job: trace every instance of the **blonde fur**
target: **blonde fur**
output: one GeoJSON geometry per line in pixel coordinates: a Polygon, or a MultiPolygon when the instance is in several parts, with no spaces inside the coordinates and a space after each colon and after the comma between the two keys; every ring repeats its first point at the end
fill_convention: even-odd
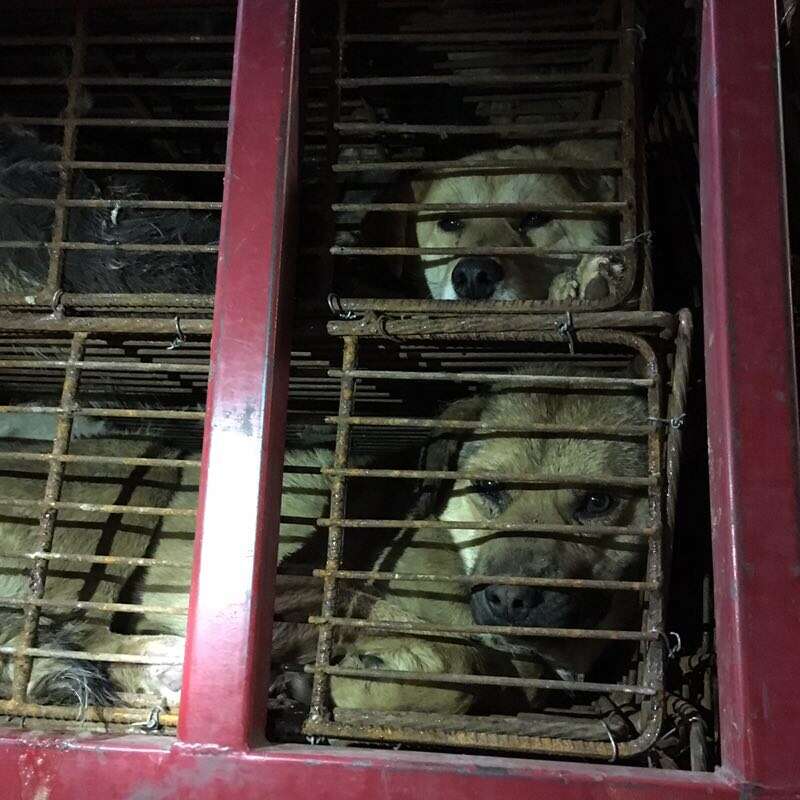
{"type": "MultiPolygon", "coordinates": [[[[455,175],[425,180],[414,180],[411,185],[414,202],[430,204],[497,204],[528,203],[554,205],[584,201],[606,201],[616,199],[616,180],[608,175],[577,171],[570,173],[540,173],[455,175]]],[[[538,227],[521,230],[519,224],[524,212],[514,218],[463,215],[463,227],[457,231],[443,231],[437,223],[441,215],[419,211],[413,227],[417,245],[424,248],[533,246],[539,248],[580,248],[609,244],[611,233],[608,223],[602,218],[554,218],[538,227]]],[[[534,299],[559,301],[599,299],[614,291],[622,276],[621,268],[603,256],[560,256],[498,255],[493,257],[502,266],[503,276],[490,299],[499,300],[534,299]]],[[[584,161],[588,166],[613,158],[614,143],[598,141],[566,141],[547,146],[516,146],[501,150],[481,152],[462,159],[463,164],[493,164],[504,161],[584,161]]],[[[462,256],[424,255],[403,265],[420,296],[449,300],[458,299],[453,281],[453,271],[462,256]]]]}
{"type": "MultiPolygon", "coordinates": [[[[575,525],[575,535],[553,538],[490,530],[414,527],[400,531],[373,561],[376,570],[444,575],[507,575],[617,579],[640,572],[645,554],[636,536],[613,536],[601,542],[580,536],[581,519],[576,514],[586,490],[502,487],[502,503],[484,497],[474,484],[460,480],[423,485],[415,514],[440,520],[575,525]]],[[[338,707],[464,713],[494,690],[471,685],[380,679],[380,671],[413,671],[422,673],[540,675],[543,662],[562,672],[584,673],[602,651],[603,642],[494,636],[470,637],[384,634],[379,632],[345,636],[338,645],[344,667],[372,670],[362,678],[335,677],[330,681],[333,700],[338,707]]],[[[426,468],[551,475],[595,475],[600,488],[608,475],[644,475],[647,452],[642,440],[484,435],[470,438],[452,430],[443,432],[427,449],[426,468]]],[[[458,401],[445,410],[445,418],[526,424],[542,422],[578,427],[586,424],[620,425],[642,422],[647,413],[643,399],[616,394],[539,391],[499,384],[486,395],[458,401]]],[[[60,511],[52,548],[58,552],[152,558],[189,563],[194,543],[192,517],[166,516],[161,526],[153,515],[60,511]]],[[[193,509],[197,501],[197,470],[106,465],[99,476],[96,465],[67,463],[62,500],[81,503],[165,506],[174,509],[193,509]]],[[[125,586],[145,605],[187,607],[190,572],[160,565],[135,575],[132,566],[110,565],[98,570],[80,562],[52,562],[44,598],[65,601],[115,602],[125,586]]],[[[372,588],[343,612],[376,621],[465,626],[476,621],[475,593],[467,583],[394,581],[372,588]]],[[[139,614],[132,634],[110,631],[111,613],[92,610],[81,623],[82,646],[91,651],[182,657],[184,642],[183,615],[139,614]]],[[[31,553],[38,523],[37,510],[6,512],[0,526],[0,596],[22,597],[25,593],[30,560],[7,555],[31,553]]],[[[596,593],[550,593],[541,607],[546,614],[568,603],[576,618],[568,627],[618,627],[628,623],[634,607],[629,593],[615,593],[607,606],[595,601],[596,593]]],[[[116,690],[156,694],[173,706],[179,702],[181,671],[176,667],[111,665],[108,672],[116,690]]],[[[314,519],[326,514],[329,489],[320,474],[285,473],[281,514],[314,519]]],[[[42,463],[22,461],[2,464],[0,496],[40,500],[47,471],[42,463]]],[[[71,453],[172,458],[187,457],[176,450],[128,439],[86,438],[72,442],[71,453]]],[[[273,660],[300,663],[314,661],[316,629],[277,623],[273,635],[273,660]]],[[[275,603],[283,618],[302,622],[320,602],[320,584],[282,579],[275,603]]],[[[648,514],[647,495],[616,493],[614,505],[591,524],[644,525],[648,514]]],[[[282,563],[319,535],[314,525],[282,525],[278,556],[282,563]]],[[[328,450],[287,451],[286,464],[317,469],[332,462],[328,450]]],[[[51,659],[36,659],[36,682],[64,666],[51,659]]],[[[46,452],[45,442],[25,443],[30,452],[46,452]]],[[[7,624],[0,636],[6,643],[16,639],[7,624]]],[[[0,678],[11,681],[11,663],[8,659],[0,678]]]]}

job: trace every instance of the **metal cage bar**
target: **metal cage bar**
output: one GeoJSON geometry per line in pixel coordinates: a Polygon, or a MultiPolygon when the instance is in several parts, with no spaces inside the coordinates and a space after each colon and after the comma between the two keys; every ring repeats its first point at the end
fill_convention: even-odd
{"type": "MultiPolygon", "coordinates": [[[[46,559],[36,559],[31,568],[28,596],[23,603],[24,619],[20,649],[16,651],[14,676],[12,690],[12,705],[26,704],[28,683],[31,675],[32,661],[25,651],[33,646],[37,630],[42,599],[44,594],[49,563],[46,559]]],[[[61,494],[64,471],[64,462],[56,457],[49,464],[43,499],[44,508],[40,520],[36,549],[46,551],[51,550],[57,515],[56,504],[61,494]]],[[[77,332],[72,338],[69,361],[65,364],[65,374],[60,403],[61,407],[69,407],[73,403],[80,376],[80,362],[82,358],[87,336],[77,332]]],[[[62,413],[57,416],[57,425],[52,450],[53,457],[63,456],[67,450],[72,428],[72,416],[62,413]]]]}
{"type": "Polygon", "coordinates": [[[264,740],[269,642],[281,485],[281,469],[288,384],[291,273],[286,263],[291,247],[287,231],[296,184],[296,3],[292,0],[241,2],[237,30],[215,316],[200,495],[179,733],[181,742],[242,749],[264,740]],[[219,699],[225,697],[225,711],[220,713],[219,699]],[[225,571],[224,590],[220,582],[220,570],[225,571]]]}
{"type": "Polygon", "coordinates": [[[785,738],[781,731],[795,728],[800,711],[796,682],[800,643],[794,634],[800,623],[800,550],[800,487],[798,481],[798,415],[787,241],[778,72],[777,11],[775,2],[711,0],[705,4],[700,92],[700,142],[708,414],[721,727],[723,763],[744,781],[797,789],[800,745],[796,737],[785,738]],[[747,57],[743,59],[742,42],[747,42],[747,57]]]}

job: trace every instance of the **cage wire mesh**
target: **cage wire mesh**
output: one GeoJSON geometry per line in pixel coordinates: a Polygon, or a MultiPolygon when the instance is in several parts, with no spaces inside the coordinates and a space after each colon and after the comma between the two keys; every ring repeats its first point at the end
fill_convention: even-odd
{"type": "MultiPolygon", "coordinates": [[[[120,669],[179,666],[181,653],[126,653],[126,630],[137,631],[140,619],[163,615],[183,617],[186,603],[175,606],[142,603],[120,590],[137,569],[165,566],[163,559],[151,557],[149,543],[161,525],[173,536],[192,537],[195,510],[167,498],[161,488],[177,483],[177,471],[198,470],[208,366],[208,336],[196,336],[176,349],[170,333],[127,333],[118,323],[116,333],[5,334],[0,342],[2,385],[0,420],[4,433],[0,451],[0,504],[4,523],[3,553],[3,640],[0,651],[10,696],[0,700],[0,712],[10,716],[122,724],[143,722],[163,699],[145,694],[105,698],[111,706],[99,709],[91,689],[95,669],[112,673],[120,669]],[[36,669],[50,660],[85,664],[67,691],[54,694],[36,669]],[[67,632],[77,623],[87,630],[117,628],[108,639],[114,649],[75,643],[67,632]],[[8,594],[15,574],[28,573],[27,592],[8,594]],[[36,702],[40,693],[51,702],[36,702]]],[[[170,564],[188,587],[191,549],[185,562],[170,564]]],[[[160,724],[175,724],[174,710],[164,709],[160,724]]]]}
{"type": "Polygon", "coordinates": [[[7,21],[2,39],[4,56],[0,70],[2,87],[2,225],[0,237],[4,268],[0,281],[0,306],[59,310],[126,309],[140,314],[175,309],[208,313],[212,303],[227,125],[235,9],[232,4],[164,7],[159,14],[100,3],[84,2],[60,6],[38,5],[7,21]]]}
{"type": "Polygon", "coordinates": [[[23,590],[9,577],[0,600],[3,688],[0,714],[59,725],[78,719],[83,726],[144,725],[149,728],[175,726],[177,707],[144,686],[138,694],[93,695],[92,688],[121,671],[180,670],[183,648],[137,653],[128,646],[152,621],[185,617],[185,602],[148,602],[131,589],[134,575],[169,567],[188,590],[192,551],[176,559],[150,553],[157,530],[191,541],[203,424],[232,62],[235,4],[173,3],[153,11],[100,2],[27,4],[25,14],[8,15],[2,37],[0,151],[0,277],[2,476],[5,575],[28,575],[23,590]],[[43,677],[45,664],[59,662],[73,676],[56,691],[43,677]],[[180,484],[183,479],[183,501],[164,493],[163,486],[180,484]],[[107,641],[88,640],[85,631],[109,629],[107,641]]]}
{"type": "MultiPolygon", "coordinates": [[[[674,357],[661,340],[618,331],[580,330],[573,333],[576,355],[571,356],[558,336],[528,322],[513,334],[479,335],[480,347],[429,332],[425,322],[406,320],[403,337],[392,331],[394,340],[426,343],[427,350],[395,370],[364,368],[374,342],[358,323],[331,324],[345,339],[340,400],[336,417],[337,445],[333,466],[323,471],[331,477],[331,504],[326,567],[314,573],[325,581],[321,611],[310,620],[320,628],[312,710],[303,730],[316,736],[591,757],[629,757],[650,748],[659,732],[663,707],[663,623],[664,569],[670,542],[680,429],[664,422],[682,415],[688,366],[690,323],[684,316],[679,323],[674,357]],[[605,582],[599,578],[577,578],[566,570],[536,576],[533,564],[519,563],[505,574],[481,574],[460,570],[410,574],[397,567],[354,569],[346,556],[348,540],[357,539],[352,556],[357,561],[363,539],[387,529],[400,530],[401,554],[419,531],[441,532],[436,548],[461,528],[491,538],[516,537],[519,559],[524,559],[521,537],[590,538],[595,555],[620,543],[614,536],[636,536],[647,553],[633,579],[605,582]],[[397,468],[390,458],[372,458],[366,468],[350,458],[350,434],[362,428],[448,430],[456,427],[486,445],[505,437],[504,447],[536,450],[542,440],[590,438],[595,446],[609,438],[638,437],[645,459],[643,472],[636,475],[569,474],[569,469],[547,474],[534,459],[526,469],[503,467],[496,458],[486,467],[397,468]],[[362,518],[348,506],[366,495],[393,494],[401,489],[377,489],[381,482],[455,482],[461,493],[475,492],[476,481],[493,481],[522,498],[569,487],[592,486],[643,495],[648,509],[646,521],[624,526],[582,524],[566,519],[535,524],[531,519],[430,516],[401,520],[362,518]],[[638,643],[641,658],[634,667],[622,657],[616,679],[605,683],[577,678],[562,680],[543,672],[539,677],[475,671],[468,674],[430,668],[394,670],[379,658],[335,659],[348,632],[384,637],[378,653],[391,652],[387,639],[400,648],[421,637],[460,648],[488,641],[503,650],[502,636],[605,640],[624,651],[623,643],[638,643]],[[436,602],[429,602],[431,617],[407,619],[354,612],[351,597],[372,593],[383,612],[403,594],[436,600],[434,585],[473,588],[488,584],[537,587],[557,594],[594,591],[631,592],[642,600],[639,621],[621,630],[481,624],[436,615],[436,602]],[[461,394],[505,382],[534,393],[580,393],[591,407],[593,394],[638,392],[645,399],[639,415],[616,426],[537,418],[506,419],[393,417],[366,412],[358,391],[361,382],[385,385],[387,392],[420,391],[421,384],[441,384],[461,394]],[[466,685],[477,692],[492,686],[490,711],[453,714],[418,709],[388,712],[371,707],[367,691],[365,708],[331,707],[328,691],[335,678],[392,683],[416,692],[420,687],[466,685]],[[504,690],[572,692],[585,700],[568,709],[536,709],[502,716],[504,690]],[[636,378],[620,376],[635,354],[647,362],[636,378]],[[604,714],[589,702],[599,695],[615,706],[604,714]],[[543,370],[541,358],[569,367],[543,370]],[[452,365],[446,372],[434,368],[437,358],[452,365]],[[526,374],[517,368],[528,362],[539,366],[526,374]],[[517,347],[499,348],[501,341],[517,347]]],[[[518,710],[525,705],[518,699],[510,704],[518,710]]]]}
{"type": "MultiPolygon", "coordinates": [[[[272,738],[320,737],[605,758],[633,756],[653,744],[666,703],[661,669],[665,563],[670,540],[680,431],[662,423],[682,413],[688,359],[688,320],[650,312],[653,304],[637,68],[642,31],[630,0],[559,3],[387,0],[379,4],[343,0],[307,4],[301,17],[301,164],[298,271],[299,316],[293,341],[287,447],[336,446],[336,464],[323,471],[333,485],[331,509],[319,523],[331,538],[278,578],[316,577],[310,628],[321,637],[316,663],[288,664],[287,675],[313,675],[312,714],[280,697],[270,698],[272,738]],[[436,717],[331,707],[328,683],[349,673],[338,659],[356,627],[396,638],[409,632],[369,619],[369,611],[399,577],[345,556],[354,541],[390,542],[404,514],[347,518],[342,496],[348,486],[379,497],[392,478],[407,489],[427,472],[406,461],[443,428],[437,411],[533,361],[551,371],[566,362],[579,379],[629,366],[635,353],[646,354],[649,372],[634,387],[647,400],[650,417],[633,425],[648,454],[647,473],[637,477],[649,505],[647,560],[638,576],[604,587],[585,578],[488,575],[505,584],[567,590],[582,594],[627,593],[640,599],[638,624],[604,634],[618,657],[605,681],[470,673],[396,675],[392,680],[499,690],[468,713],[436,717]],[[411,294],[402,265],[427,253],[401,235],[373,242],[371,229],[399,219],[404,229],[418,215],[510,220],[533,213],[554,221],[603,220],[604,241],[555,253],[522,240],[478,255],[538,261],[605,257],[624,266],[622,277],[597,299],[438,302],[411,294]],[[611,177],[615,195],[603,200],[425,203],[394,194],[411,179],[524,173],[611,177]],[[519,145],[549,147],[567,138],[613,143],[610,157],[593,161],[528,152],[514,160],[468,163],[462,157],[519,145]],[[538,691],[544,702],[527,710],[507,698],[538,691]],[[329,306],[341,319],[324,331],[329,306]]],[[[3,491],[3,513],[21,516],[34,538],[8,557],[32,579],[24,597],[0,597],[1,613],[22,614],[21,639],[0,644],[0,655],[15,674],[0,712],[45,720],[154,725],[150,713],[164,698],[117,695],[110,706],[38,704],[31,695],[38,660],[81,658],[105,669],[177,667],[181,658],[71,649],[50,634],[51,621],[110,620],[120,636],[146,627],[148,616],[184,612],[123,594],[111,601],[99,588],[136,570],[164,566],[147,551],[121,557],[103,554],[99,521],[107,518],[148,531],[166,523],[193,527],[193,508],[162,502],[117,502],[124,483],[173,480],[176,472],[196,470],[202,430],[233,43],[234,5],[173,4],[153,13],[82,1],[67,14],[44,5],[10,20],[2,38],[3,131],[15,130],[47,180],[0,198],[1,215],[36,212],[23,233],[9,225],[0,239],[4,263],[24,266],[24,276],[0,281],[0,370],[3,374],[0,419],[20,414],[51,419],[52,435],[25,446],[9,435],[0,454],[1,474],[37,486],[34,498],[3,491]],[[59,547],[59,536],[82,516],[99,546],[80,562],[59,547]],[[49,596],[54,580],[91,562],[90,584],[68,601],[49,596]],[[100,455],[85,453],[79,426],[104,423],[109,447],[100,455]],[[92,466],[110,475],[92,498],[69,499],[92,466]],[[140,441],[140,450],[120,456],[113,442],[140,441]],[[153,441],[169,442],[169,449],[146,450],[153,441]]],[[[425,620],[415,636],[476,641],[474,624],[443,626],[425,620]]],[[[413,586],[451,582],[468,591],[478,577],[429,573],[406,577],[413,586]]],[[[177,722],[176,708],[164,707],[154,723],[169,728],[177,722]]],[[[527,420],[517,435],[552,436],[527,420]]],[[[564,640],[564,633],[540,631],[525,635],[564,640]]],[[[472,255],[446,246],[440,256],[472,255]]],[[[576,640],[600,634],[577,630],[576,640]]]]}
{"type": "Polygon", "coordinates": [[[417,273],[420,260],[428,270],[461,257],[492,257],[504,275],[491,294],[480,293],[482,309],[495,313],[516,310],[652,308],[648,220],[645,195],[637,75],[638,54],[643,34],[632,2],[538,3],[437,2],[369,5],[356,0],[344,0],[336,5],[322,4],[312,16],[306,62],[310,81],[305,150],[303,264],[321,298],[332,285],[344,310],[361,308],[453,312],[475,309],[475,291],[434,287],[417,273]],[[422,223],[457,217],[466,228],[456,241],[437,234],[422,223]],[[563,227],[578,220],[598,224],[593,236],[563,227]],[[535,286],[518,275],[540,273],[554,282],[535,286]],[[504,178],[526,176],[524,189],[504,189],[504,178]],[[582,182],[577,191],[561,188],[554,176],[582,182]],[[499,223],[504,233],[481,236],[479,228],[499,223]],[[606,277],[585,291],[601,262],[606,277]],[[602,175],[612,188],[610,194],[597,191],[602,175]],[[553,276],[570,274],[569,291],[553,276]],[[612,262],[620,268],[611,275],[605,267],[612,262]],[[577,141],[589,149],[566,146],[577,141]]]}

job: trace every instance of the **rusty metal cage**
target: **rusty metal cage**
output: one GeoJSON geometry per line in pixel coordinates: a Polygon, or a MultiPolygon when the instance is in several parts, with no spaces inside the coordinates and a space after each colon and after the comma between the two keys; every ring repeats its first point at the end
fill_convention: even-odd
{"type": "Polygon", "coordinates": [[[331,516],[321,522],[329,528],[325,568],[314,573],[325,581],[321,612],[310,620],[321,628],[316,663],[312,709],[303,729],[307,734],[335,739],[404,743],[599,758],[631,757],[649,749],[659,736],[666,697],[663,677],[665,650],[670,648],[663,616],[675,507],[675,497],[689,361],[691,322],[685,313],[674,320],[667,315],[643,315],[626,330],[586,327],[578,316],[568,344],[544,317],[506,317],[504,334],[473,318],[470,327],[451,320],[389,319],[331,323],[330,331],[344,339],[344,357],[337,375],[341,385],[338,413],[327,420],[337,426],[334,465],[324,471],[331,477],[331,516]],[[408,671],[384,672],[373,664],[337,666],[333,657],[338,633],[347,629],[400,637],[410,635],[461,642],[498,632],[490,626],[442,624],[438,621],[396,622],[347,613],[342,598],[360,590],[375,592],[392,580],[419,586],[497,584],[556,587],[581,592],[604,590],[636,593],[642,601],[639,622],[628,630],[514,628],[503,632],[528,637],[602,638],[616,645],[637,643],[639,659],[608,682],[408,671]],[[353,569],[344,553],[347,541],[378,535],[387,529],[462,529],[541,537],[583,534],[601,543],[620,533],[638,537],[647,549],[646,564],[634,580],[610,581],[517,575],[408,574],[376,569],[353,569]],[[647,496],[648,518],[644,526],[615,528],[550,524],[444,521],[437,518],[363,519],[350,510],[354,494],[381,491],[352,485],[356,480],[404,482],[455,479],[507,481],[533,490],[567,486],[612,485],[647,496]],[[631,437],[645,443],[647,454],[646,474],[609,476],[477,473],[454,470],[396,469],[385,456],[364,463],[352,458],[356,431],[432,432],[460,428],[477,437],[588,438],[631,437]],[[638,393],[646,398],[646,415],[623,426],[562,426],[531,420],[520,425],[410,416],[388,416],[361,394],[361,386],[379,387],[388,395],[434,392],[446,386],[451,398],[506,379],[534,391],[638,393]],[[484,715],[452,715],[331,708],[329,682],[336,677],[425,685],[465,685],[569,691],[590,702],[567,709],[496,716],[496,706],[484,715]],[[406,363],[395,369],[370,369],[375,349],[406,348],[406,363]],[[583,365],[567,375],[547,371],[522,374],[514,367],[544,359],[583,365]],[[619,366],[636,357],[642,360],[637,377],[620,377],[619,366]]]}
{"type": "Polygon", "coordinates": [[[235,5],[197,6],[175,4],[156,13],[86,2],[57,7],[36,4],[24,14],[7,20],[1,42],[5,54],[0,69],[3,132],[26,139],[16,143],[35,179],[22,181],[0,197],[2,215],[28,214],[20,223],[6,226],[0,240],[5,272],[0,281],[0,307],[31,310],[114,312],[208,314],[212,308],[228,114],[235,5]],[[160,261],[161,279],[148,290],[139,273],[150,275],[160,261]],[[192,280],[179,284],[169,277],[170,270],[185,270],[192,280]]]}
{"type": "MultiPolygon", "coordinates": [[[[458,0],[440,20],[427,3],[387,0],[365,14],[363,0],[305,7],[301,91],[299,317],[293,335],[287,445],[337,444],[332,509],[318,524],[331,531],[327,566],[315,573],[325,584],[323,611],[311,620],[321,633],[313,712],[303,730],[311,736],[589,757],[633,757],[654,743],[667,701],[662,675],[665,572],[681,432],[662,423],[682,414],[689,354],[689,321],[650,311],[653,305],[648,222],[636,65],[642,37],[631,0],[593,0],[570,5],[458,0]],[[429,722],[409,714],[362,714],[329,707],[324,693],[328,678],[347,672],[331,662],[335,629],[355,626],[356,620],[334,615],[344,585],[382,586],[388,575],[342,563],[340,548],[372,523],[382,536],[394,521],[347,519],[341,495],[366,460],[368,480],[424,443],[437,426],[435,407],[532,360],[564,361],[568,340],[580,354],[570,362],[617,367],[639,353],[652,371],[628,386],[646,393],[652,419],[627,432],[646,442],[651,458],[649,473],[634,480],[650,497],[652,522],[642,531],[650,546],[646,574],[614,586],[561,577],[576,591],[630,591],[643,598],[640,631],[570,631],[577,639],[601,636],[638,647],[638,665],[611,681],[569,681],[485,675],[425,676],[435,682],[573,692],[588,702],[519,716],[475,715],[429,722]],[[351,289],[361,282],[377,292],[391,257],[425,255],[399,242],[365,243],[364,216],[422,213],[498,216],[536,212],[566,219],[608,219],[612,233],[608,244],[550,254],[619,257],[625,264],[624,281],[609,298],[563,303],[539,300],[437,302],[392,295],[392,283],[367,301],[351,289]],[[384,194],[408,177],[525,172],[537,174],[585,171],[612,176],[617,194],[606,202],[435,205],[384,200],[384,194]],[[618,156],[602,164],[550,158],[477,166],[459,160],[475,150],[526,142],[553,142],[579,136],[617,142],[618,156]],[[324,332],[319,317],[329,300],[340,319],[324,332]],[[608,705],[622,700],[624,713],[608,705]]],[[[66,723],[80,713],[82,725],[146,724],[159,697],[118,696],[110,707],[40,705],[29,698],[31,670],[39,658],[77,658],[105,665],[178,666],[180,655],[150,657],[47,647],[44,615],[66,620],[76,613],[125,617],[177,612],[135,602],[55,601],[48,597],[47,576],[72,562],[91,563],[94,573],[159,565],[154,557],[72,556],[51,547],[59,526],[86,514],[193,519],[193,509],[69,501],[70,467],[92,463],[112,471],[197,469],[202,435],[213,296],[210,291],[100,292],[73,289],[86,254],[124,271],[127,256],[176,256],[205,271],[216,259],[233,37],[233,4],[173,5],[153,14],[83,1],[68,13],[37,6],[28,19],[15,20],[0,41],[10,55],[0,69],[5,122],[31,129],[58,155],[46,164],[59,178],[56,195],[0,197],[0,213],[19,206],[45,212],[47,237],[0,240],[0,249],[9,262],[36,259],[37,282],[0,295],[0,416],[35,415],[54,420],[54,436],[35,451],[17,449],[11,436],[0,454],[0,474],[30,468],[43,485],[38,500],[0,496],[0,511],[38,521],[37,539],[22,553],[0,553],[31,575],[25,597],[0,597],[0,610],[22,612],[23,636],[15,643],[0,642],[0,656],[15,667],[11,695],[0,699],[0,714],[66,723]],[[208,241],[118,241],[80,237],[82,213],[103,212],[111,229],[121,215],[184,213],[210,230],[208,241]],[[131,457],[82,455],[74,426],[83,420],[113,420],[113,436],[141,436],[170,441],[182,454],[131,457]],[[125,176],[158,178],[135,196],[115,195],[114,182],[125,176]]],[[[278,737],[299,735],[277,705],[270,718],[278,737]]],[[[169,730],[177,723],[177,709],[165,708],[156,722],[169,730]]],[[[443,631],[426,626],[421,634],[474,636],[477,629],[443,631]]],[[[405,484],[426,477],[424,469],[391,475],[405,484]]],[[[447,579],[430,573],[406,578],[424,583],[447,579]]],[[[521,245],[510,250],[534,257],[549,255],[521,245]]],[[[564,637],[552,629],[530,635],[564,637]]]]}
{"type": "Polygon", "coordinates": [[[306,62],[305,219],[302,223],[304,272],[312,276],[309,292],[322,299],[333,285],[339,308],[450,312],[475,310],[474,299],[424,300],[395,276],[403,271],[402,260],[467,256],[522,257],[533,272],[552,259],[621,258],[625,272],[604,297],[573,299],[522,292],[522,299],[480,300],[480,307],[486,312],[551,311],[571,306],[583,309],[652,309],[652,287],[637,65],[642,33],[633,2],[612,0],[581,3],[485,3],[475,0],[456,3],[385,2],[378,5],[342,0],[335,11],[326,2],[312,16],[306,62]],[[568,237],[554,247],[527,239],[500,243],[491,234],[485,242],[424,246],[404,233],[416,219],[436,220],[451,214],[474,220],[499,218],[513,221],[531,212],[560,223],[576,219],[608,221],[607,239],[584,246],[568,237]],[[613,197],[565,201],[507,197],[486,202],[464,190],[446,202],[415,198],[408,188],[412,178],[428,180],[503,175],[572,175],[578,172],[609,176],[616,187],[613,197]],[[521,144],[542,145],[578,139],[616,143],[616,156],[598,156],[590,160],[536,149],[507,161],[494,157],[474,164],[462,157],[521,144]]]}
{"type": "MultiPolygon", "coordinates": [[[[147,606],[131,598],[103,598],[102,584],[113,586],[136,569],[167,563],[149,556],[144,543],[135,556],[109,555],[110,543],[103,539],[137,525],[152,532],[163,518],[182,519],[193,529],[195,509],[134,504],[131,499],[132,486],[170,478],[175,470],[198,469],[208,365],[208,322],[193,321],[191,341],[176,337],[171,321],[149,323],[152,330],[130,330],[131,326],[120,320],[107,322],[105,332],[6,333],[0,341],[2,384],[0,423],[4,427],[0,471],[5,487],[0,505],[6,526],[15,522],[36,536],[4,543],[10,550],[0,554],[6,571],[28,571],[28,592],[23,596],[0,596],[0,606],[6,613],[15,610],[22,614],[21,632],[14,640],[1,643],[0,657],[14,668],[11,696],[0,700],[0,713],[14,717],[71,720],[107,725],[143,723],[162,699],[143,695],[115,697],[111,707],[87,707],[87,698],[79,698],[76,706],[43,705],[29,698],[34,659],[79,659],[111,668],[180,665],[183,652],[154,655],[107,652],[47,643],[47,626],[83,617],[100,618],[109,626],[113,615],[186,615],[185,607],[147,606]],[[71,598],[50,595],[48,580],[83,568],[86,581],[71,598]],[[59,536],[77,526],[85,536],[97,535],[97,548],[68,553],[58,547],[59,536]],[[28,424],[6,427],[3,422],[19,418],[47,420],[53,429],[34,442],[23,442],[43,427],[28,424]],[[81,453],[81,435],[101,436],[108,446],[100,453],[81,453]],[[83,470],[95,471],[97,498],[78,495],[83,470]],[[118,447],[131,436],[147,444],[133,456],[118,447]],[[167,454],[159,444],[166,439],[175,447],[167,454]],[[22,492],[26,485],[35,487],[33,492],[22,492]],[[80,433],[88,424],[93,431],[80,433]]],[[[176,724],[175,709],[164,709],[159,722],[167,727],[176,724]]],[[[188,582],[192,563],[169,564],[188,582]]]]}

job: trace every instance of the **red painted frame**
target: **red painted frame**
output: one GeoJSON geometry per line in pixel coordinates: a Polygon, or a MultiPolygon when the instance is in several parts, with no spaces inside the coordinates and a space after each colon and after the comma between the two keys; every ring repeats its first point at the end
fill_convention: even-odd
{"type": "Polygon", "coordinates": [[[307,796],[320,799],[436,797],[444,800],[491,796],[637,800],[677,798],[800,798],[800,694],[792,681],[800,667],[800,494],[798,490],[798,430],[786,238],[775,0],[706,0],[700,99],[706,353],[723,766],[711,775],[503,758],[267,745],[263,744],[272,572],[266,569],[276,546],[281,457],[288,372],[291,271],[285,267],[288,243],[286,218],[295,185],[296,35],[295,0],[240,0],[214,341],[200,523],[178,740],[133,736],[81,737],[0,731],[0,798],[72,800],[89,790],[106,800],[192,797],[196,800],[307,796]]]}

